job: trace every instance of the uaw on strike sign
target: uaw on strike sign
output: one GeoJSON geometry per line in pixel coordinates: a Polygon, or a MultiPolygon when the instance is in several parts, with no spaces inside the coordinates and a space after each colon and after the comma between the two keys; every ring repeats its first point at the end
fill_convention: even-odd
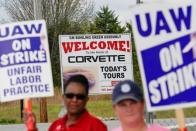
{"type": "Polygon", "coordinates": [[[196,61],[195,63],[196,57],[196,0],[181,0],[177,1],[173,0],[165,0],[154,3],[150,3],[146,4],[136,7],[131,10],[132,16],[131,15],[133,29],[136,43],[137,47],[137,52],[139,59],[141,74],[145,91],[145,95],[148,109],[149,111],[162,110],[185,107],[196,106],[196,61]]]}
{"type": "Polygon", "coordinates": [[[50,60],[48,44],[46,28],[45,21],[39,20],[41,21],[31,21],[15,23],[0,25],[0,101],[8,101],[20,99],[33,97],[37,97],[52,96],[53,94],[53,82],[52,77],[50,60]]]}
{"type": "Polygon", "coordinates": [[[61,57],[61,61],[62,83],[64,83],[73,75],[77,74],[81,74],[85,75],[88,79],[90,84],[90,94],[111,94],[113,88],[116,83],[122,80],[127,79],[133,79],[132,62],[132,49],[130,41],[130,34],[88,34],[86,35],[63,35],[59,36],[59,44],[61,57]]]}

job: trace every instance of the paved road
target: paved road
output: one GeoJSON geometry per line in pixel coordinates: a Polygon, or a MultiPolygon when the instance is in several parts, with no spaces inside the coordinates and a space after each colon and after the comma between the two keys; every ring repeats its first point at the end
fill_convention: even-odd
{"type": "MultiPolygon", "coordinates": [[[[16,124],[14,125],[0,125],[0,131],[26,131],[26,126],[25,128],[24,124],[16,124]]],[[[108,127],[110,131],[111,129],[116,127],[119,126],[119,121],[115,120],[111,120],[113,121],[104,121],[104,122],[108,127]]],[[[47,131],[48,127],[49,127],[50,123],[38,123],[38,126],[37,124],[39,131],[47,131]]]]}
{"type": "MultiPolygon", "coordinates": [[[[154,122],[159,124],[163,126],[165,126],[171,129],[173,130],[171,131],[177,131],[176,127],[177,129],[176,120],[174,119],[155,119],[154,122]]],[[[25,124],[16,124],[14,125],[0,125],[0,131],[26,131],[26,129],[24,125],[25,124]]],[[[196,131],[196,118],[187,118],[186,120],[186,124],[188,127],[188,131],[196,131]]],[[[108,120],[103,122],[108,126],[109,131],[110,130],[115,127],[119,126],[119,121],[117,120],[108,120]]],[[[47,131],[48,127],[49,127],[50,123],[38,123],[38,127],[39,131],[47,131]]]]}

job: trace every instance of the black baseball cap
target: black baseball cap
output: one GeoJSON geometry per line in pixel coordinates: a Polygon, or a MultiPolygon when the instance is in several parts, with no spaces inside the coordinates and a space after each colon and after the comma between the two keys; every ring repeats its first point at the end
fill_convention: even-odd
{"type": "Polygon", "coordinates": [[[118,103],[123,100],[127,99],[131,99],[137,101],[137,102],[142,101],[144,100],[143,93],[141,89],[136,83],[131,80],[123,80],[125,81],[121,81],[116,85],[115,86],[112,93],[112,104],[114,105],[118,103]]]}

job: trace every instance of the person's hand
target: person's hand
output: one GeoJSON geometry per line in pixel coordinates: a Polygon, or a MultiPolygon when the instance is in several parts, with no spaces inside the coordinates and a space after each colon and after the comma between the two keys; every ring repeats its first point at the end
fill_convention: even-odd
{"type": "Polygon", "coordinates": [[[32,112],[25,112],[24,110],[23,114],[23,118],[25,126],[26,124],[27,130],[28,131],[37,131],[36,122],[36,118],[34,113],[32,112]]]}

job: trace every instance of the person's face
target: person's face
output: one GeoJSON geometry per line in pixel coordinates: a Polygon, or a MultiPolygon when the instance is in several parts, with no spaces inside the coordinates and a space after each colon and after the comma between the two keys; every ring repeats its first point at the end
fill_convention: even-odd
{"type": "Polygon", "coordinates": [[[86,93],[85,88],[82,84],[76,82],[72,82],[68,84],[66,90],[65,89],[64,102],[67,109],[67,113],[72,115],[76,115],[81,113],[83,111],[88,100],[88,97],[86,93]]]}
{"type": "Polygon", "coordinates": [[[133,124],[135,123],[142,122],[144,118],[144,102],[137,102],[133,100],[129,99],[126,99],[121,101],[115,105],[113,107],[115,113],[121,122],[121,123],[128,124],[133,124]]]}

